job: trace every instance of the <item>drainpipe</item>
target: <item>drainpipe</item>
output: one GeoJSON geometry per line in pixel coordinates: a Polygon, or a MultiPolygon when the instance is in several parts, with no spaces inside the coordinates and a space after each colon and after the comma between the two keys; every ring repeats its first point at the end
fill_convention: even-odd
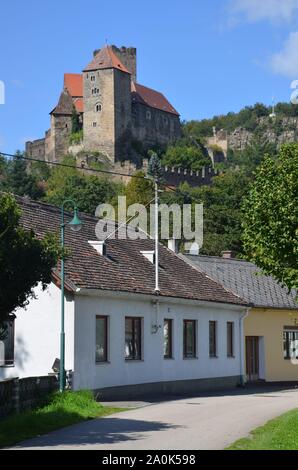
{"type": "Polygon", "coordinates": [[[247,308],[245,313],[239,318],[239,342],[240,362],[240,385],[242,388],[245,384],[245,382],[246,382],[244,378],[245,374],[244,369],[244,357],[243,353],[244,349],[244,339],[245,341],[244,334],[244,329],[243,324],[244,326],[244,320],[248,315],[250,311],[250,308],[247,308]]]}

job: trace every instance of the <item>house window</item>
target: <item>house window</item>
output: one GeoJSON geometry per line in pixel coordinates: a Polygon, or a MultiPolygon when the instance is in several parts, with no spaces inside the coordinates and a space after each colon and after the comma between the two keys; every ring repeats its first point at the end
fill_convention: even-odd
{"type": "Polygon", "coordinates": [[[0,328],[0,337],[3,339],[0,339],[0,366],[14,366],[14,348],[15,336],[14,319],[8,321],[4,322],[4,328],[0,328]]]}
{"type": "Polygon", "coordinates": [[[284,359],[298,359],[298,329],[290,328],[285,327],[287,328],[284,328],[283,337],[283,339],[284,359]]]}
{"type": "Polygon", "coordinates": [[[102,362],[107,362],[108,356],[108,317],[106,316],[96,316],[96,361],[97,363],[102,362]]]}
{"type": "Polygon", "coordinates": [[[101,104],[97,103],[99,104],[96,104],[95,109],[96,112],[100,112],[102,109],[102,108],[101,104]]]}
{"type": "Polygon", "coordinates": [[[184,356],[185,359],[190,358],[195,358],[196,356],[196,321],[194,320],[184,320],[183,342],[184,356]]]}
{"type": "Polygon", "coordinates": [[[232,322],[227,322],[227,356],[230,357],[234,357],[234,323],[232,322]]]}
{"type": "Polygon", "coordinates": [[[172,344],[172,329],[173,321],[170,319],[165,319],[164,322],[164,358],[169,359],[173,357],[172,344]]]}
{"type": "Polygon", "coordinates": [[[126,317],[125,320],[125,360],[141,360],[142,352],[142,343],[141,339],[142,329],[141,330],[142,319],[139,317],[126,317]]]}
{"type": "Polygon", "coordinates": [[[210,321],[209,324],[209,356],[212,357],[216,357],[217,355],[217,322],[215,321],[210,321]]]}

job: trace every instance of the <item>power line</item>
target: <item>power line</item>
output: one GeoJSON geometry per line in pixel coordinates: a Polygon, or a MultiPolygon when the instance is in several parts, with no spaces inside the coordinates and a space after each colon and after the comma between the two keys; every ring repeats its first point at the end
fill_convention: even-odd
{"type": "Polygon", "coordinates": [[[73,165],[57,162],[52,162],[38,159],[30,157],[26,157],[22,155],[14,155],[2,152],[0,152],[0,155],[7,157],[17,158],[29,161],[47,164],[51,165],[81,170],[85,170],[94,172],[121,176],[126,177],[142,179],[145,179],[145,177],[140,175],[131,175],[123,173],[107,170],[102,170],[90,168],[86,168],[83,166],[73,165]]]}
{"type": "MultiPolygon", "coordinates": [[[[131,175],[123,173],[107,170],[102,170],[91,168],[85,168],[84,166],[74,165],[67,164],[58,162],[52,162],[38,159],[21,155],[17,155],[9,154],[4,152],[0,152],[0,155],[7,157],[18,158],[26,161],[30,161],[40,163],[74,169],[92,171],[90,172],[107,174],[133,178],[151,180],[147,176],[135,175],[131,175]]],[[[187,193],[182,192],[179,188],[174,188],[168,185],[164,184],[164,187],[168,189],[173,192],[180,194],[191,199],[196,202],[202,202],[199,201],[191,195],[187,193]]]]}

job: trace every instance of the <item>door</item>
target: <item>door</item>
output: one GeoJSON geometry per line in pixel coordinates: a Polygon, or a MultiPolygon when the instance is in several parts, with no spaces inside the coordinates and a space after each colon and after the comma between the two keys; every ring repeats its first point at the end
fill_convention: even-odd
{"type": "Polygon", "coordinates": [[[259,337],[247,336],[246,339],[246,373],[248,381],[255,381],[259,379],[259,337]]]}

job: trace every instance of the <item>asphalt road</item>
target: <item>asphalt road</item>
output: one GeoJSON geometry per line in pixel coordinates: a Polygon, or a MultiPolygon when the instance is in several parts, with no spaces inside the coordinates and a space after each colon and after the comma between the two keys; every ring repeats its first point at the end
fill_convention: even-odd
{"type": "Polygon", "coordinates": [[[298,389],[279,390],[263,389],[259,390],[237,391],[227,392],[211,396],[204,395],[188,398],[183,398],[148,404],[139,408],[106,417],[102,419],[93,420],[56,431],[49,434],[19,444],[15,449],[52,449],[135,450],[140,449],[144,450],[191,449],[197,450],[210,449],[222,449],[241,437],[245,437],[253,429],[288,410],[298,407],[298,389]]]}

